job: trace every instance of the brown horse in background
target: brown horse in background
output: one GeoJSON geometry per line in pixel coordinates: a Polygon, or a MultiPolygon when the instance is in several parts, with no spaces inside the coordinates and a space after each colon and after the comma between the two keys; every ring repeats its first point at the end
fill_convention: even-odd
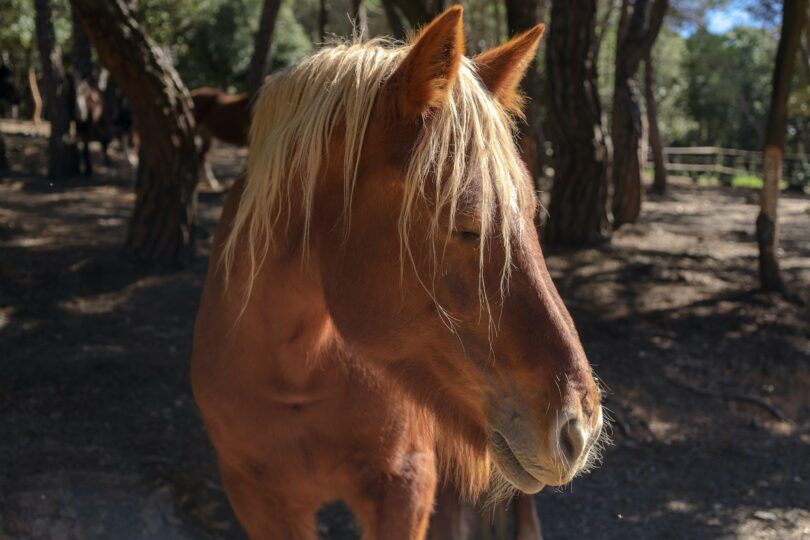
{"type": "Polygon", "coordinates": [[[528,493],[568,482],[593,460],[602,427],[600,394],[572,321],[547,272],[534,223],[536,204],[532,183],[515,147],[512,115],[519,113],[518,83],[535,54],[542,25],[471,60],[463,56],[462,8],[454,6],[425,28],[410,46],[393,48],[376,42],[328,47],[270,79],[258,99],[251,128],[247,175],[230,192],[214,239],[212,256],[195,327],[192,367],[193,390],[218,458],[222,480],[236,515],[252,539],[315,539],[315,512],[326,503],[340,498],[353,510],[367,539],[424,539],[440,477],[473,498],[484,492],[505,495],[513,489],[528,493]]]}
{"type": "Polygon", "coordinates": [[[89,147],[91,141],[97,141],[101,143],[103,157],[106,165],[110,164],[108,149],[111,138],[109,127],[104,117],[105,113],[103,95],[101,90],[92,78],[82,78],[71,76],[69,88],[73,88],[73,119],[76,129],[76,134],[82,146],[82,159],[85,176],[93,175],[92,161],[89,147]]]}
{"type": "Polygon", "coordinates": [[[250,97],[248,93],[230,94],[214,87],[200,87],[190,92],[194,107],[194,113],[197,124],[198,133],[201,139],[200,152],[203,165],[205,178],[211,187],[216,189],[220,187],[207,156],[210,150],[213,138],[240,147],[247,146],[248,131],[250,123],[250,97]]]}
{"type": "Polygon", "coordinates": [[[129,163],[133,166],[137,164],[140,141],[140,137],[135,129],[133,116],[130,104],[120,89],[115,83],[107,70],[102,70],[98,85],[102,93],[103,105],[103,118],[104,124],[110,138],[118,140],[129,163]]]}
{"type": "Polygon", "coordinates": [[[110,166],[109,145],[113,140],[118,139],[129,163],[135,165],[138,145],[138,137],[134,130],[132,115],[126,100],[110,79],[108,74],[105,70],[98,84],[93,77],[82,78],[71,75],[69,88],[73,91],[71,101],[73,105],[72,116],[78,138],[82,147],[82,161],[84,165],[84,174],[88,176],[93,174],[92,158],[90,152],[90,142],[95,141],[100,142],[105,163],[110,166]]]}

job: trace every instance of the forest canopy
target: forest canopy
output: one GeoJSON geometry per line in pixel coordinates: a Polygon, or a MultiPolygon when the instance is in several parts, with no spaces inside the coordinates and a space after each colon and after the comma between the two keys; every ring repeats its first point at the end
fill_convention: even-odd
{"type": "MultiPolygon", "coordinates": [[[[770,91],[772,64],[778,38],[778,25],[769,12],[754,11],[751,20],[754,24],[736,26],[723,33],[710,32],[704,12],[685,21],[680,11],[671,11],[652,52],[656,62],[655,85],[661,134],[667,145],[720,146],[754,151],[761,148],[770,91]]],[[[262,4],[262,0],[203,0],[140,0],[138,13],[145,30],[169,55],[188,88],[209,85],[232,91],[243,91],[262,4]]],[[[273,70],[292,64],[319,45],[317,0],[282,0],[271,51],[273,70]]],[[[14,67],[37,66],[33,3],[26,0],[9,0],[0,6],[0,38],[0,50],[7,51],[14,67]]],[[[468,16],[475,21],[468,40],[471,53],[504,41],[507,33],[504,10],[496,4],[479,0],[466,3],[468,16]]],[[[788,152],[800,153],[808,146],[804,133],[810,105],[810,93],[798,90],[791,95],[788,152]]],[[[599,85],[602,103],[609,103],[612,96],[615,35],[608,33],[600,50],[599,85]]],[[[64,2],[53,3],[56,38],[65,56],[64,64],[70,67],[71,31],[69,6],[64,2]]],[[[351,36],[352,26],[347,15],[349,0],[333,1],[328,31],[336,37],[351,36]]],[[[380,0],[366,1],[371,35],[390,34],[380,0]]],[[[806,87],[810,77],[806,63],[801,62],[794,85],[796,90],[806,87]]]]}

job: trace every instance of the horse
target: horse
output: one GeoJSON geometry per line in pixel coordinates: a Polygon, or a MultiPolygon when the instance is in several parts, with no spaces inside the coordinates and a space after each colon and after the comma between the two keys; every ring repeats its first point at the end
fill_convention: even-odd
{"type": "Polygon", "coordinates": [[[110,139],[115,139],[119,141],[129,163],[133,166],[137,164],[137,156],[140,145],[140,138],[134,127],[134,122],[131,108],[128,101],[119,88],[114,83],[108,71],[102,70],[98,86],[102,94],[103,110],[103,117],[105,128],[109,134],[110,139]]]}
{"type": "Polygon", "coordinates": [[[253,539],[316,539],[315,514],[323,504],[340,499],[351,508],[366,539],[424,539],[427,532],[438,484],[450,484],[468,499],[508,497],[514,490],[532,495],[546,486],[562,486],[597,461],[603,422],[601,393],[572,320],[548,273],[534,224],[537,203],[532,182],[514,143],[515,121],[521,110],[520,79],[533,59],[543,30],[542,24],[475,58],[464,57],[463,8],[455,5],[438,16],[406,46],[379,40],[330,45],[267,80],[255,104],[250,131],[247,169],[228,194],[217,229],[195,325],[191,367],[192,388],[206,430],[216,452],[221,481],[240,524],[253,539]]]}
{"type": "Polygon", "coordinates": [[[101,90],[92,78],[86,78],[70,75],[71,83],[68,87],[72,89],[73,115],[77,136],[82,144],[82,161],[84,165],[84,176],[91,176],[93,172],[92,163],[89,147],[90,142],[94,140],[100,142],[102,147],[102,154],[105,162],[109,167],[110,161],[108,150],[109,143],[112,139],[108,123],[105,117],[104,99],[101,90]]]}
{"type": "Polygon", "coordinates": [[[249,93],[231,94],[219,89],[211,87],[199,87],[190,92],[194,107],[194,114],[197,125],[198,133],[201,139],[200,150],[201,160],[203,164],[205,178],[211,187],[217,189],[219,185],[207,156],[210,150],[212,137],[218,139],[226,143],[241,147],[247,146],[247,138],[251,115],[250,106],[250,97],[249,93]]]}

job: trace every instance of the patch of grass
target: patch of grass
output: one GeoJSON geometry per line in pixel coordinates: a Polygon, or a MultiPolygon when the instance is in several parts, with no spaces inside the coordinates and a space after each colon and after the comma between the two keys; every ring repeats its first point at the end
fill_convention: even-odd
{"type": "MultiPolygon", "coordinates": [[[[761,177],[753,175],[736,175],[732,180],[732,187],[756,189],[762,189],[763,181],[761,177]]],[[[780,190],[785,190],[788,186],[788,182],[782,179],[779,184],[780,186],[780,190]]]]}
{"type": "MultiPolygon", "coordinates": [[[[740,174],[733,177],[731,181],[731,186],[735,188],[755,189],[758,190],[762,188],[763,182],[761,177],[754,175],[750,175],[740,174]]],[[[714,175],[702,175],[698,177],[698,182],[700,185],[713,186],[721,185],[721,177],[714,175]]],[[[788,186],[788,182],[783,179],[780,183],[780,190],[785,190],[788,186]]]]}
{"type": "Polygon", "coordinates": [[[699,185],[710,186],[715,186],[720,185],[720,178],[716,176],[712,175],[700,175],[697,180],[699,185]]]}
{"type": "Polygon", "coordinates": [[[761,177],[754,175],[736,175],[732,181],[732,186],[735,187],[755,189],[762,189],[763,181],[761,177]]]}

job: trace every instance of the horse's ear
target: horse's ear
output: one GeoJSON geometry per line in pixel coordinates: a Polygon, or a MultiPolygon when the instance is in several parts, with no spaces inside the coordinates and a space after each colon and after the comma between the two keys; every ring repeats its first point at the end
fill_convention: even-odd
{"type": "Polygon", "coordinates": [[[457,76],[461,59],[464,54],[464,39],[462,19],[463,8],[457,5],[448,9],[438,16],[419,33],[407,55],[385,84],[386,105],[392,108],[393,115],[400,121],[411,122],[421,117],[432,108],[438,106],[448,96],[457,76]]]}
{"type": "Polygon", "coordinates": [[[519,85],[528,67],[534,59],[538,45],[545,28],[543,24],[539,24],[529,30],[519,35],[502,45],[475,56],[473,60],[481,80],[486,87],[501,104],[507,109],[519,112],[523,103],[523,96],[519,91],[519,85]]]}

